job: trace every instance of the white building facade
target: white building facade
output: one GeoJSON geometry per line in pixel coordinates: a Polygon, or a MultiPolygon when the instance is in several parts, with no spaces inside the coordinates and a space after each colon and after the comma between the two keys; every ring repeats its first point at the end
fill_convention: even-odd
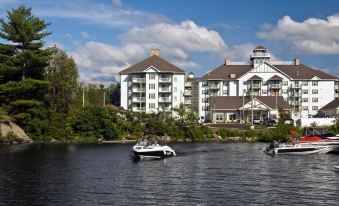
{"type": "MultiPolygon", "coordinates": [[[[291,106],[292,119],[296,119],[308,117],[316,115],[319,109],[333,100],[338,94],[339,85],[337,77],[325,73],[319,70],[314,69],[300,63],[300,59],[288,62],[270,62],[270,55],[264,47],[259,46],[254,49],[252,55],[250,56],[251,64],[245,63],[227,61],[226,59],[224,64],[200,78],[197,84],[198,95],[196,96],[198,105],[196,105],[200,118],[208,121],[214,119],[212,116],[213,105],[210,101],[210,97],[217,96],[239,96],[239,98],[243,96],[279,96],[291,106]]],[[[270,114],[275,119],[278,112],[276,107],[270,114]]]]}
{"type": "Polygon", "coordinates": [[[157,50],[151,50],[151,57],[148,58],[120,72],[121,84],[121,99],[120,106],[126,110],[130,110],[136,112],[157,113],[161,111],[167,112],[171,112],[173,108],[179,107],[180,103],[184,103],[185,75],[184,71],[159,57],[161,51],[157,50]]]}

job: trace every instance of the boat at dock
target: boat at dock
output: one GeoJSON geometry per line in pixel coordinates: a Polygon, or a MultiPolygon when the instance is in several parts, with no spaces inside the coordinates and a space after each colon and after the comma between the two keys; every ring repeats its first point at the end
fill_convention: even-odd
{"type": "Polygon", "coordinates": [[[264,152],[267,154],[273,154],[271,155],[282,154],[299,154],[303,155],[308,154],[323,154],[327,153],[331,151],[332,147],[327,145],[318,145],[295,143],[281,143],[277,141],[273,141],[269,146],[265,148],[264,152]]]}

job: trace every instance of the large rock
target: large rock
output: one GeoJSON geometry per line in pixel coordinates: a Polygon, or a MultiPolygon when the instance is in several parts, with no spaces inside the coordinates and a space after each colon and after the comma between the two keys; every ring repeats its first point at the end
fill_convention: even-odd
{"type": "Polygon", "coordinates": [[[9,136],[13,136],[13,141],[18,142],[32,142],[32,139],[27,136],[23,129],[14,123],[8,120],[0,120],[0,139],[8,138],[9,136]]]}

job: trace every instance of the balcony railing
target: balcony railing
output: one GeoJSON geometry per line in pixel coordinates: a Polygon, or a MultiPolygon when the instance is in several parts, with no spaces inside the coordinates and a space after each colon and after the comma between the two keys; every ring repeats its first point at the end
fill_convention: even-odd
{"type": "Polygon", "coordinates": [[[145,102],[146,98],[144,97],[133,97],[133,102],[145,102]]]}
{"type": "Polygon", "coordinates": [[[159,92],[171,92],[171,87],[160,87],[159,90],[159,92]]]}
{"type": "Polygon", "coordinates": [[[170,83],[171,82],[171,78],[159,78],[159,82],[162,83],[170,83]]]}
{"type": "Polygon", "coordinates": [[[290,86],[293,88],[301,88],[302,85],[300,84],[294,84],[294,83],[290,86]]]}
{"type": "Polygon", "coordinates": [[[184,94],[185,96],[189,96],[192,95],[192,91],[185,91],[184,94]]]}
{"type": "Polygon", "coordinates": [[[183,102],[186,104],[191,104],[192,102],[192,100],[188,99],[183,102]]]}
{"type": "Polygon", "coordinates": [[[159,110],[162,111],[167,111],[171,110],[171,107],[169,106],[167,107],[159,107],[159,110]]]}
{"type": "Polygon", "coordinates": [[[291,105],[295,106],[296,105],[301,105],[301,101],[291,101],[291,105]]]}
{"type": "Polygon", "coordinates": [[[191,87],[192,86],[192,82],[185,82],[185,87],[191,87]]]}
{"type": "Polygon", "coordinates": [[[133,111],[142,112],[146,111],[146,108],[144,107],[133,107],[132,111],[133,109],[133,111]]]}
{"type": "Polygon", "coordinates": [[[271,84],[270,87],[272,89],[280,89],[281,88],[281,84],[271,84]]]}
{"type": "Polygon", "coordinates": [[[137,88],[133,88],[133,92],[144,92],[147,90],[145,88],[141,88],[135,87],[137,88]]]}
{"type": "Polygon", "coordinates": [[[146,82],[146,78],[133,78],[132,82],[133,81],[135,83],[145,83],[146,82]]]}
{"type": "Polygon", "coordinates": [[[259,84],[253,84],[251,85],[253,89],[260,89],[261,85],[259,84]]]}
{"type": "Polygon", "coordinates": [[[159,97],[159,102],[171,102],[171,98],[169,97],[159,97]]]}
{"type": "Polygon", "coordinates": [[[299,97],[303,94],[300,92],[294,92],[296,93],[292,93],[291,96],[295,97],[299,97]]]}
{"type": "Polygon", "coordinates": [[[251,53],[251,58],[256,57],[270,57],[270,53],[253,53],[252,55],[251,53]]]}
{"type": "Polygon", "coordinates": [[[209,85],[209,88],[212,89],[219,89],[219,85],[211,84],[213,85],[209,85]]]}

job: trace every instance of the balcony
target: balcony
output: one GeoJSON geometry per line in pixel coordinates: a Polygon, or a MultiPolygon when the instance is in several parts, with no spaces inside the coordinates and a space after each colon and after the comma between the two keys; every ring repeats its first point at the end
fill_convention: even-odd
{"type": "Polygon", "coordinates": [[[191,96],[192,95],[192,91],[185,91],[184,94],[186,96],[191,96]]]}
{"type": "Polygon", "coordinates": [[[272,89],[280,89],[281,88],[281,84],[271,84],[270,87],[272,89]]]}
{"type": "Polygon", "coordinates": [[[295,92],[290,95],[293,97],[301,97],[302,93],[300,92],[295,92]]]}
{"type": "Polygon", "coordinates": [[[171,87],[160,87],[159,90],[159,92],[166,93],[170,93],[171,91],[171,87]]]}
{"type": "Polygon", "coordinates": [[[146,110],[146,108],[144,107],[133,107],[132,110],[136,112],[145,112],[146,110]]]}
{"type": "Polygon", "coordinates": [[[134,87],[133,90],[133,92],[144,92],[147,90],[143,87],[139,88],[140,87],[134,87]]]}
{"type": "Polygon", "coordinates": [[[159,102],[171,102],[171,98],[169,97],[159,97],[159,102]]]}
{"type": "Polygon", "coordinates": [[[134,83],[145,83],[146,82],[146,78],[133,78],[132,81],[134,83]]]}
{"type": "Polygon", "coordinates": [[[261,87],[261,85],[259,84],[253,84],[251,85],[253,89],[260,89],[261,87]]]}
{"type": "Polygon", "coordinates": [[[192,82],[185,82],[185,87],[192,87],[192,82]]]}
{"type": "Polygon", "coordinates": [[[294,88],[301,88],[301,86],[303,85],[299,84],[292,83],[291,87],[294,88]]]}
{"type": "Polygon", "coordinates": [[[185,99],[184,102],[184,104],[192,104],[192,100],[190,99],[185,99]]]}
{"type": "Polygon", "coordinates": [[[169,106],[165,107],[167,106],[163,107],[159,107],[159,110],[162,111],[170,111],[171,109],[171,107],[169,106]]]}
{"type": "Polygon", "coordinates": [[[211,85],[209,85],[209,89],[219,89],[219,85],[213,84],[211,85]]]}
{"type": "Polygon", "coordinates": [[[133,97],[132,101],[135,102],[145,102],[146,98],[144,97],[133,97]]]}
{"type": "Polygon", "coordinates": [[[250,57],[252,58],[259,57],[266,57],[270,58],[270,53],[254,53],[253,54],[252,53],[250,57]]]}
{"type": "Polygon", "coordinates": [[[159,83],[171,83],[171,78],[159,78],[159,83]]]}
{"type": "Polygon", "coordinates": [[[291,101],[291,105],[296,106],[297,105],[301,105],[301,101],[291,101]]]}

